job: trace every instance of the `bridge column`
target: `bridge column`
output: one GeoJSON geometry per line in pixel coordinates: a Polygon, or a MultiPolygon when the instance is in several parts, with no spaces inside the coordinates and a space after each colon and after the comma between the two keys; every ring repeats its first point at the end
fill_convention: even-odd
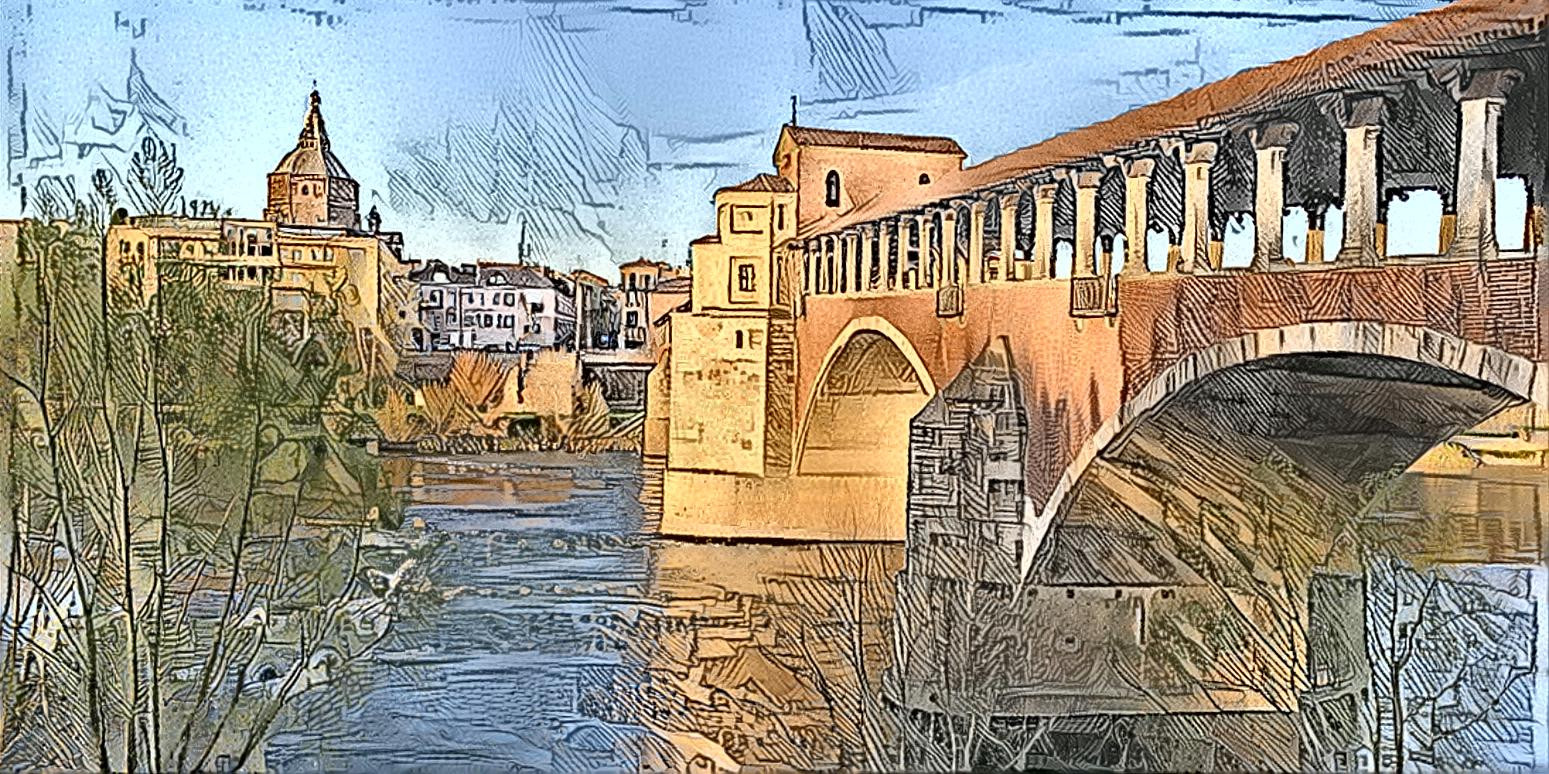
{"type": "Polygon", "coordinates": [[[919,247],[915,252],[919,252],[919,288],[934,288],[936,284],[936,257],[931,256],[931,211],[926,211],[914,216],[914,235],[919,247]]]}
{"type": "Polygon", "coordinates": [[[1522,73],[1515,70],[1493,70],[1474,73],[1460,96],[1460,129],[1456,195],[1456,230],[1448,252],[1451,257],[1481,259],[1495,258],[1499,251],[1495,228],[1495,183],[1499,172],[1498,155],[1500,120],[1508,92],[1522,79],[1522,73]]]}
{"type": "Polygon", "coordinates": [[[1267,271],[1273,263],[1282,259],[1284,250],[1284,162],[1288,147],[1298,131],[1298,126],[1288,123],[1277,123],[1251,133],[1256,149],[1255,202],[1254,218],[1255,230],[1255,248],[1251,268],[1255,271],[1267,271]]]}
{"type": "Polygon", "coordinates": [[[1376,245],[1376,229],[1379,205],[1379,142],[1384,109],[1384,97],[1364,97],[1351,103],[1345,129],[1343,232],[1343,245],[1336,259],[1339,263],[1372,266],[1381,264],[1376,245]]]}
{"type": "Polygon", "coordinates": [[[1209,250],[1211,240],[1209,211],[1210,191],[1210,171],[1219,147],[1213,142],[1201,142],[1179,146],[1184,171],[1184,218],[1181,250],[1178,271],[1191,274],[1199,266],[1218,268],[1212,264],[1209,250]]]}
{"type": "Polygon", "coordinates": [[[1102,176],[1100,172],[1081,171],[1074,174],[1075,196],[1075,239],[1072,277],[1096,277],[1098,270],[1095,251],[1097,195],[1102,176]]]}
{"type": "Polygon", "coordinates": [[[1040,279],[1050,278],[1055,245],[1053,220],[1058,184],[1051,183],[1038,185],[1033,188],[1035,200],[1035,221],[1033,277],[1040,279]]]}
{"type": "Polygon", "coordinates": [[[842,292],[849,294],[857,292],[860,288],[860,258],[858,246],[858,233],[854,230],[847,230],[844,235],[845,280],[842,292]]]}
{"type": "Polygon", "coordinates": [[[877,237],[876,252],[878,267],[877,288],[882,291],[893,290],[892,279],[893,275],[889,270],[889,258],[892,254],[890,232],[894,221],[888,220],[883,220],[876,223],[877,237]]]}
{"type": "Polygon", "coordinates": [[[1122,162],[1122,170],[1126,177],[1125,208],[1125,230],[1126,248],[1125,263],[1122,274],[1141,274],[1147,272],[1147,245],[1149,221],[1148,198],[1149,183],[1155,167],[1155,161],[1150,159],[1136,159],[1122,162]]]}
{"type": "Polygon", "coordinates": [[[985,216],[987,203],[983,198],[974,200],[970,205],[970,229],[968,251],[968,271],[963,284],[977,283],[982,284],[987,280],[984,247],[985,216]]]}
{"type": "Polygon", "coordinates": [[[809,240],[804,244],[803,253],[803,295],[811,295],[815,289],[815,282],[814,269],[816,240],[809,240]]]}
{"type": "Polygon", "coordinates": [[[940,239],[941,247],[941,267],[944,280],[938,284],[942,286],[960,284],[956,238],[957,214],[955,205],[950,205],[941,212],[942,223],[940,239]]]}
{"type": "Polygon", "coordinates": [[[896,264],[894,270],[894,288],[901,291],[907,289],[908,249],[908,216],[900,216],[897,220],[894,227],[895,236],[894,245],[896,264]]]}
{"type": "MultiPolygon", "coordinates": [[[[877,230],[875,224],[864,224],[859,227],[861,248],[860,255],[863,270],[860,276],[859,290],[868,291],[876,290],[877,286],[873,280],[876,258],[880,253],[876,244],[877,230]]],[[[880,278],[883,273],[877,272],[875,276],[880,278]]]]}
{"type": "Polygon", "coordinates": [[[1012,271],[1015,263],[1016,243],[1017,209],[1021,196],[1016,193],[1006,193],[999,196],[1000,218],[999,249],[1000,254],[998,280],[1007,281],[1012,279],[1012,271]]]}
{"type": "Polygon", "coordinates": [[[823,275],[821,284],[822,294],[834,294],[837,289],[837,271],[839,258],[837,237],[830,235],[823,237],[824,244],[823,257],[820,268],[823,275]]]}

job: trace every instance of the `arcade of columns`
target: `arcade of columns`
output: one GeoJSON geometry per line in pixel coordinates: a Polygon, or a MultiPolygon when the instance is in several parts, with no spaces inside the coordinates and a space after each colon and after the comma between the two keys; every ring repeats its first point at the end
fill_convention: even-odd
{"type": "Polygon", "coordinates": [[[1445,207],[1438,236],[1439,255],[1449,259],[1487,259],[1497,256],[1495,183],[1498,176],[1521,176],[1530,195],[1524,246],[1529,253],[1544,244],[1544,203],[1534,200],[1544,184],[1542,135],[1533,118],[1544,96],[1523,70],[1543,71],[1527,53],[1517,65],[1471,70],[1456,66],[1358,93],[1309,96],[1274,111],[1171,137],[1141,139],[1080,160],[817,236],[790,247],[800,263],[804,293],[818,295],[908,291],[996,281],[1053,278],[1056,241],[1068,241],[1073,247],[1073,278],[1111,275],[1115,241],[1123,237],[1123,275],[1147,274],[1147,232],[1157,230],[1169,235],[1168,271],[1183,273],[1221,270],[1225,226],[1232,216],[1251,215],[1256,230],[1250,271],[1267,271],[1295,266],[1284,259],[1283,213],[1294,206],[1306,210],[1308,228],[1304,258],[1306,265],[1375,266],[1386,260],[1387,204],[1419,188],[1438,191],[1445,207]],[[1343,212],[1342,248],[1334,256],[1324,257],[1323,225],[1328,207],[1339,204],[1343,212]]]}

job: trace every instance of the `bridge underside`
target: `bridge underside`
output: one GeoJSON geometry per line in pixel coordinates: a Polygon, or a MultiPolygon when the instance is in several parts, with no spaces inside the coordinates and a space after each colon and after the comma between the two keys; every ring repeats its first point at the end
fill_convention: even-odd
{"type": "Polygon", "coordinates": [[[799,475],[836,475],[898,478],[907,475],[909,421],[929,396],[913,367],[893,342],[875,332],[861,332],[852,337],[831,365],[814,398],[799,463],[799,475]]]}
{"type": "MultiPolygon", "coordinates": [[[[1441,368],[1372,355],[1302,354],[1270,357],[1219,371],[1185,387],[1117,437],[1086,470],[1034,561],[1034,584],[1144,586],[1170,583],[1157,568],[1187,567],[1186,576],[1205,579],[1217,607],[1238,623],[1232,628],[1247,635],[1247,653],[1217,652],[1213,657],[1241,663],[1198,665],[1204,672],[1251,675],[1239,688],[1261,692],[1274,706],[1292,707],[1305,682],[1306,591],[1309,578],[1318,570],[1353,570],[1363,548],[1359,510],[1427,450],[1522,399],[1502,389],[1441,368]],[[1167,560],[1145,567],[1143,544],[1167,560]]],[[[1196,623],[1159,612],[1146,624],[1152,635],[1202,637],[1196,623]]]]}

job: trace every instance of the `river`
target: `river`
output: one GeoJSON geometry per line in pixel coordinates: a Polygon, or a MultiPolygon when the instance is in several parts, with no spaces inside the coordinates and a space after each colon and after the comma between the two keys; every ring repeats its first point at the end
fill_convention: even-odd
{"type": "MultiPolygon", "coordinates": [[[[643,523],[639,458],[627,454],[573,455],[550,453],[471,457],[401,457],[385,460],[390,477],[407,499],[404,535],[439,535],[440,545],[425,562],[436,596],[404,617],[374,659],[328,693],[304,697],[284,730],[272,736],[266,765],[278,771],[681,769],[698,757],[697,769],[765,761],[803,769],[836,767],[897,768],[889,748],[898,733],[880,699],[892,658],[892,578],[904,561],[902,545],[786,545],[693,543],[656,538],[643,523]]],[[[1395,506],[1457,520],[1482,562],[1536,562],[1549,486],[1533,469],[1482,469],[1474,473],[1409,475],[1395,506]]]]}
{"type": "Polygon", "coordinates": [[[304,697],[287,729],[271,738],[266,763],[276,770],[582,770],[680,767],[696,755],[718,764],[756,759],[819,767],[848,763],[865,754],[859,723],[875,724],[890,608],[889,579],[902,560],[902,546],[715,545],[656,539],[642,529],[639,458],[631,455],[520,454],[482,457],[422,457],[389,459],[389,472],[407,499],[404,531],[441,532],[446,538],[425,569],[441,596],[400,621],[371,664],[327,694],[304,697]]]}

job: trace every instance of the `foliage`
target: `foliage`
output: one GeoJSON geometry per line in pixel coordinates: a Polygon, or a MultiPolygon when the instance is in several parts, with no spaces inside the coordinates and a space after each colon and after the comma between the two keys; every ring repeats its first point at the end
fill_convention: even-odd
{"type": "Polygon", "coordinates": [[[0,757],[43,767],[112,770],[181,770],[248,765],[281,712],[300,694],[329,685],[385,635],[395,602],[392,591],[376,592],[361,581],[361,534],[377,521],[396,522],[397,508],[370,458],[329,431],[329,418],[349,402],[342,386],[353,372],[351,334],[330,298],[311,301],[309,337],[294,340],[270,307],[268,288],[233,288],[204,267],[164,263],[154,297],[110,283],[98,223],[84,217],[69,225],[22,224],[20,267],[4,292],[19,311],[15,358],[5,360],[13,489],[6,494],[13,523],[0,672],[0,757]]]}
{"type": "Polygon", "coordinates": [[[140,148],[131,156],[128,185],[128,195],[139,212],[150,214],[166,214],[170,213],[182,190],[184,171],[178,163],[176,144],[168,144],[156,137],[148,135],[142,138],[140,148]]]}

